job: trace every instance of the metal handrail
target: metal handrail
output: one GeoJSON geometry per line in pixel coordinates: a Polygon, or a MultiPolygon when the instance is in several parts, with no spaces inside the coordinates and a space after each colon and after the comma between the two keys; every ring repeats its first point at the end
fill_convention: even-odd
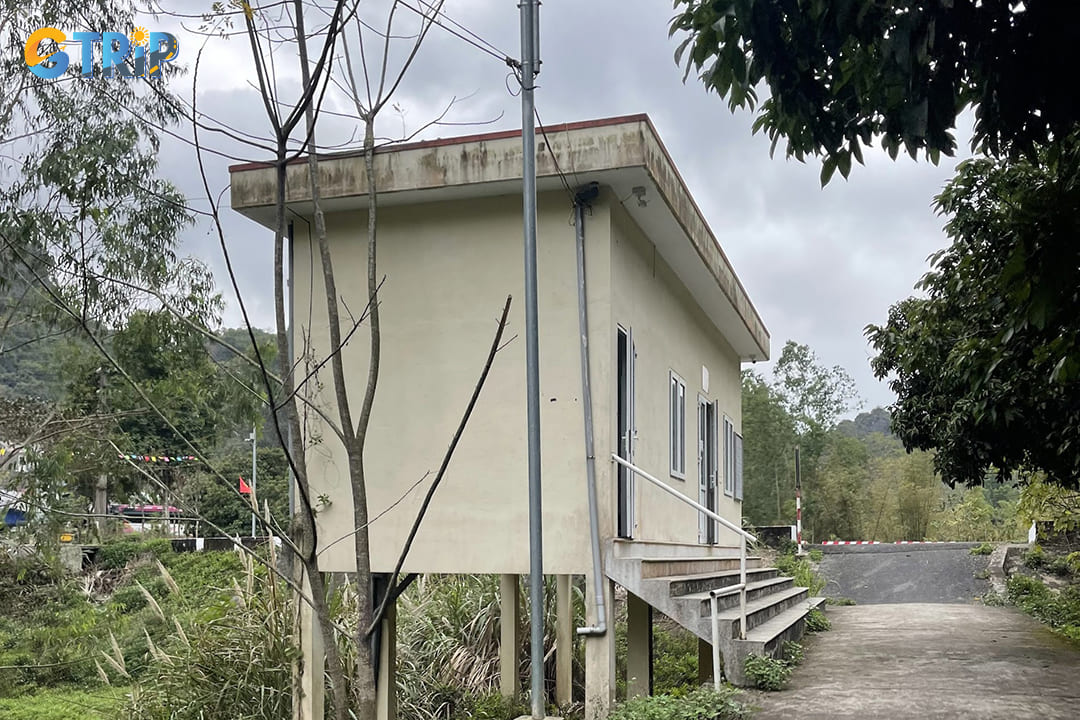
{"type": "Polygon", "coordinates": [[[655,477],[612,452],[613,461],[625,467],[637,475],[641,476],[672,496],[689,505],[725,527],[737,533],[740,538],[740,581],[739,585],[710,592],[713,675],[714,687],[718,692],[721,688],[721,662],[719,644],[719,598],[738,591],[740,596],[740,639],[746,639],[746,620],[747,580],[746,576],[747,542],[757,542],[756,537],[725,519],[715,512],[697,502],[655,477]]]}
{"type": "Polygon", "coordinates": [[[713,511],[697,502],[614,453],[612,453],[612,459],[619,464],[629,469],[636,474],[648,480],[666,492],[701,512],[711,519],[742,536],[745,541],[757,542],[757,538],[740,527],[732,523],[713,511]]]}

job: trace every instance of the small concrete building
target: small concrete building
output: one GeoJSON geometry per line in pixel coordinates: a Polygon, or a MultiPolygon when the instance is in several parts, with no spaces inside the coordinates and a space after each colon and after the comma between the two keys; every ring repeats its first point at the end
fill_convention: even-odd
{"type": "MultiPolygon", "coordinates": [[[[657,608],[702,637],[705,666],[711,634],[709,590],[738,584],[741,536],[680,499],[693,500],[740,528],[742,492],[741,363],[769,358],[769,334],[646,115],[638,115],[547,127],[538,137],[538,261],[544,572],[560,578],[559,700],[569,700],[570,645],[575,634],[568,608],[571,577],[585,576],[590,633],[585,633],[587,716],[603,718],[615,694],[614,582],[628,590],[630,693],[649,692],[651,608],[657,608]],[[590,515],[585,405],[591,404],[597,513],[590,515]],[[579,242],[584,267],[584,308],[579,301],[579,242]],[[591,384],[590,397],[583,396],[583,355],[591,384]],[[599,536],[596,567],[590,529],[599,536]],[[575,232],[575,202],[583,206],[575,232]]],[[[438,465],[475,384],[507,294],[514,297],[507,339],[524,330],[520,132],[508,131],[393,146],[377,154],[378,222],[382,363],[366,454],[373,572],[391,572],[430,479],[410,488],[438,465]]],[[[529,571],[524,340],[518,337],[500,351],[475,411],[403,568],[408,573],[502,574],[503,612],[516,619],[516,582],[529,571]]],[[[321,192],[342,306],[357,314],[366,304],[367,185],[362,153],[340,153],[319,159],[321,192]]],[[[292,222],[293,316],[311,357],[325,357],[328,337],[325,297],[311,217],[307,163],[288,168],[286,196],[292,222]]],[[[344,450],[309,416],[308,426],[324,438],[308,450],[310,482],[334,501],[317,516],[324,571],[354,571],[350,535],[353,527],[344,450]]],[[[802,628],[807,593],[749,558],[746,629],[768,626],[758,651],[769,652],[802,628]]],[[[232,167],[231,207],[258,222],[273,227],[274,171],[259,164],[232,167]]],[[[360,403],[369,361],[366,328],[343,351],[351,395],[360,403]]],[[[717,603],[724,641],[742,641],[738,592],[717,603]]],[[[514,622],[503,627],[505,693],[517,693],[514,622]]],[[[393,674],[383,667],[380,691],[384,714],[393,715],[393,674]]],[[[728,678],[742,678],[736,651],[723,644],[728,678]]],[[[392,619],[383,635],[383,658],[394,658],[392,619]]],[[[331,391],[316,396],[330,417],[337,417],[331,391]]]]}

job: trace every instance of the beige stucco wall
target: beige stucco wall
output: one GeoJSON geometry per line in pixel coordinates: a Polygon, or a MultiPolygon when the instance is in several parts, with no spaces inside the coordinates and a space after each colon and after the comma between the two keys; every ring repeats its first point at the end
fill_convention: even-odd
{"type": "MultiPolygon", "coordinates": [[[[393,207],[380,210],[378,264],[386,279],[381,291],[382,363],[367,452],[368,506],[373,518],[397,501],[413,483],[438,466],[478,377],[507,294],[514,295],[506,341],[517,335],[498,355],[475,412],[413,546],[404,570],[419,572],[528,572],[528,549],[523,278],[520,196],[393,207]]],[[[582,573],[589,566],[574,239],[565,192],[541,196],[538,217],[545,568],[550,573],[582,573]]],[[[344,454],[331,432],[320,430],[321,441],[309,449],[309,467],[316,494],[324,493],[334,501],[319,514],[321,547],[351,531],[351,497],[344,454]]],[[[352,313],[361,313],[366,299],[366,212],[327,215],[339,290],[352,313]]],[[[311,249],[303,222],[296,222],[296,321],[302,334],[314,337],[316,357],[325,355],[325,306],[317,248],[311,249]],[[308,297],[315,298],[309,319],[308,297]]],[[[587,240],[591,336],[610,338],[609,225],[606,208],[598,207],[591,218],[587,240]]],[[[370,526],[373,570],[390,571],[431,478],[370,526]]],[[[368,364],[368,331],[364,326],[344,352],[354,417],[358,415],[368,364]]],[[[339,571],[352,569],[352,539],[330,546],[321,556],[324,569],[339,571]]],[[[594,401],[597,418],[610,417],[610,394],[603,380],[597,380],[594,401]]],[[[331,375],[328,367],[320,372],[321,402],[331,417],[338,417],[330,399],[331,375]]],[[[593,378],[607,377],[611,356],[599,351],[593,356],[593,378]]],[[[596,447],[610,447],[605,424],[600,424],[596,447]]]]}
{"type": "MultiPolygon", "coordinates": [[[[631,330],[636,348],[635,373],[636,378],[635,419],[638,432],[633,463],[697,501],[698,497],[697,442],[697,395],[719,403],[720,446],[717,453],[723,458],[722,415],[726,415],[741,433],[741,398],[740,363],[735,352],[708,319],[667,264],[621,206],[617,202],[611,210],[613,322],[631,330]],[[685,480],[670,475],[669,440],[669,373],[673,369],[686,383],[686,464],[685,480]],[[705,393],[702,387],[702,366],[709,368],[709,392],[705,393]]],[[[689,543],[698,543],[698,512],[639,478],[635,484],[635,539],[689,543]]],[[[742,505],[723,493],[722,473],[718,480],[720,500],[718,510],[721,515],[739,525],[742,505]]],[[[721,527],[720,544],[736,544],[737,536],[721,527]]],[[[614,437],[616,419],[612,415],[608,422],[608,435],[614,437]]],[[[609,357],[615,363],[615,344],[612,336],[609,357]]],[[[606,466],[608,483],[613,485],[611,466],[606,466]]]]}

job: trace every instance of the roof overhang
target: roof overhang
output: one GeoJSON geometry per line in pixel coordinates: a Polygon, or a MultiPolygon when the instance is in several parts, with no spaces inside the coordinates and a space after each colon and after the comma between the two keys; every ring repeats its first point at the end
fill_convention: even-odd
{"type": "MultiPolygon", "coordinates": [[[[537,187],[540,192],[561,188],[560,169],[581,182],[595,181],[611,189],[618,198],[632,198],[634,188],[645,187],[644,204],[628,201],[622,204],[742,360],[767,360],[770,352],[769,334],[646,114],[546,127],[537,139],[537,187]]],[[[509,131],[391,146],[376,153],[374,166],[380,205],[394,205],[504,195],[520,192],[522,172],[521,131],[509,131]]],[[[325,213],[362,208],[367,204],[368,186],[362,151],[319,156],[320,196],[325,213]]],[[[275,171],[270,164],[254,163],[231,166],[231,207],[269,228],[274,224],[275,171]]],[[[290,162],[286,175],[286,204],[300,215],[310,215],[310,196],[306,159],[290,162]]]]}

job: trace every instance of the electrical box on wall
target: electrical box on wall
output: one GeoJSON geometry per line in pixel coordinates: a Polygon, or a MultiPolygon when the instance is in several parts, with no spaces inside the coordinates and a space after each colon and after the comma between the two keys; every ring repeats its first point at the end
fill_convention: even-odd
{"type": "Polygon", "coordinates": [[[702,389],[703,393],[708,394],[709,390],[709,372],[706,366],[703,365],[701,371],[702,381],[702,389]]]}

